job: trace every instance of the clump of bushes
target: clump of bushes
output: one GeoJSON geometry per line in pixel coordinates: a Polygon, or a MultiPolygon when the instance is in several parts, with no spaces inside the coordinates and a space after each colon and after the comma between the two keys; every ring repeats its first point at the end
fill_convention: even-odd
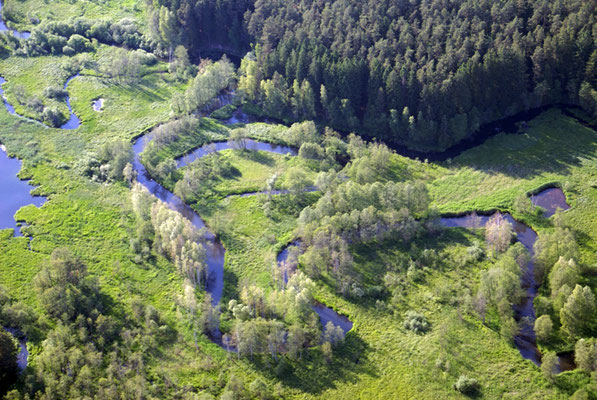
{"type": "Polygon", "coordinates": [[[478,392],[479,388],[479,384],[477,380],[473,378],[470,378],[465,375],[461,375],[457,381],[453,384],[454,389],[463,394],[469,396],[473,396],[478,392]]]}
{"type": "Polygon", "coordinates": [[[14,47],[18,47],[17,54],[32,56],[51,54],[61,54],[72,55],[93,50],[93,41],[106,44],[124,46],[129,49],[143,49],[149,51],[153,49],[153,45],[145,39],[138,29],[134,20],[126,18],[114,23],[107,21],[94,21],[82,18],[78,18],[66,22],[58,21],[50,21],[35,28],[29,38],[22,40],[14,47]]]}
{"type": "Polygon", "coordinates": [[[406,329],[410,330],[418,334],[422,334],[426,332],[430,329],[430,325],[425,316],[418,312],[413,310],[409,310],[405,315],[405,319],[403,325],[406,329]]]}
{"type": "Polygon", "coordinates": [[[51,126],[56,127],[60,126],[64,120],[64,116],[55,108],[44,107],[43,112],[43,120],[51,126]]]}
{"type": "Polygon", "coordinates": [[[45,97],[57,99],[61,99],[67,97],[68,93],[67,91],[59,87],[57,87],[49,86],[44,89],[43,93],[45,97]]]}
{"type": "Polygon", "coordinates": [[[90,153],[81,158],[77,164],[76,168],[80,174],[87,177],[96,182],[108,182],[125,180],[131,182],[134,174],[131,163],[134,155],[131,144],[123,141],[118,140],[110,143],[106,143],[98,154],[90,153]]]}

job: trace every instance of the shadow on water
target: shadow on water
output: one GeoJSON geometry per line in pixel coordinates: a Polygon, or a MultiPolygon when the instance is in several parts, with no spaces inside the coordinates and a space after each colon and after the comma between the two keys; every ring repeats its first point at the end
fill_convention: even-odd
{"type": "MultiPolygon", "coordinates": [[[[564,175],[569,173],[571,168],[575,166],[580,166],[583,158],[594,159],[597,152],[597,143],[594,132],[586,129],[575,131],[573,141],[567,131],[571,127],[562,123],[561,114],[557,112],[551,112],[542,116],[544,129],[538,134],[527,135],[524,129],[513,133],[525,134],[525,137],[518,140],[500,140],[498,144],[490,149],[486,147],[476,149],[464,148],[453,156],[459,155],[465,150],[472,150],[453,161],[456,164],[469,167],[487,174],[501,174],[513,177],[524,179],[544,174],[548,172],[564,175]],[[520,157],[523,152],[525,157],[520,157]],[[563,135],[563,129],[567,130],[563,135]]],[[[571,117],[579,124],[586,125],[583,121],[570,114],[565,108],[559,108],[562,113],[571,117]]]]}
{"type": "Polygon", "coordinates": [[[25,335],[17,329],[8,327],[4,327],[4,330],[12,335],[16,339],[18,340],[19,346],[19,351],[17,355],[17,365],[20,373],[22,373],[27,366],[28,362],[29,352],[27,348],[27,341],[25,335]]]}
{"type": "MultiPolygon", "coordinates": [[[[594,130],[596,126],[582,120],[568,110],[579,107],[559,104],[540,107],[526,111],[520,112],[512,116],[508,117],[489,123],[483,125],[469,137],[443,151],[421,151],[413,150],[405,146],[391,144],[387,144],[399,154],[411,158],[426,159],[429,161],[445,161],[456,157],[469,150],[481,145],[490,138],[502,133],[511,134],[523,134],[525,130],[524,127],[527,122],[537,117],[544,112],[553,108],[558,108],[566,115],[576,120],[580,123],[594,130]]],[[[592,147],[592,149],[585,149],[587,153],[594,151],[596,147],[592,147]]]]}

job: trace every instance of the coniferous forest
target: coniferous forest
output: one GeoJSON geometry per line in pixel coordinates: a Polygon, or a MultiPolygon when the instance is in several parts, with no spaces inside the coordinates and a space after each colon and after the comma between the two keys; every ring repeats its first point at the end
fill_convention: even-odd
{"type": "Polygon", "coordinates": [[[240,55],[251,48],[251,55],[243,59],[240,86],[249,100],[255,103],[263,114],[280,120],[293,121],[316,119],[342,132],[356,131],[368,138],[376,138],[392,144],[404,144],[416,149],[445,149],[466,138],[483,124],[538,107],[561,104],[579,105],[596,115],[597,59],[594,40],[595,4],[591,1],[448,1],[444,0],[414,1],[373,0],[369,1],[199,1],[195,3],[183,0],[162,3],[176,15],[180,38],[195,53],[219,47],[240,55]]]}

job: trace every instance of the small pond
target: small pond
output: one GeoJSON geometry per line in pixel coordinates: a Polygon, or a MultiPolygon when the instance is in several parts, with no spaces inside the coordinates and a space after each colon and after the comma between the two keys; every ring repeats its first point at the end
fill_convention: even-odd
{"type": "Polygon", "coordinates": [[[556,210],[558,209],[566,210],[570,208],[566,201],[566,198],[563,192],[560,188],[549,188],[535,195],[531,196],[532,203],[536,206],[542,207],[545,211],[543,215],[546,217],[550,217],[555,214],[556,210]]]}
{"type": "Polygon", "coordinates": [[[102,98],[98,98],[100,99],[97,99],[92,102],[92,106],[93,110],[97,112],[101,112],[103,108],[104,103],[104,99],[102,98]]]}

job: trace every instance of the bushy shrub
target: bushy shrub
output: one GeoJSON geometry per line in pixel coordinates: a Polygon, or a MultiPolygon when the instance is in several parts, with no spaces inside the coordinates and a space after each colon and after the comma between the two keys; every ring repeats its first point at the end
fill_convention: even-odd
{"type": "Polygon", "coordinates": [[[410,330],[418,334],[422,334],[426,332],[430,329],[430,325],[425,316],[419,312],[412,310],[407,311],[403,325],[406,329],[410,330]]]}
{"type": "Polygon", "coordinates": [[[43,111],[43,120],[53,127],[56,127],[60,126],[63,119],[62,115],[57,109],[53,108],[46,107],[43,111]]]}
{"type": "Polygon", "coordinates": [[[69,93],[67,91],[59,87],[54,87],[50,86],[45,88],[43,93],[45,97],[57,99],[61,99],[66,97],[69,93]]]}
{"type": "Polygon", "coordinates": [[[146,51],[142,49],[138,49],[134,52],[137,59],[141,65],[150,66],[151,66],[155,65],[158,61],[157,57],[153,54],[146,51]]]}
{"type": "Polygon", "coordinates": [[[91,49],[91,44],[89,40],[82,36],[77,34],[72,34],[68,40],[67,45],[73,49],[76,53],[83,52],[87,51],[91,49]]]}
{"type": "Polygon", "coordinates": [[[303,143],[299,151],[299,155],[301,158],[319,160],[325,158],[325,153],[322,147],[315,143],[303,143]]]}
{"type": "Polygon", "coordinates": [[[454,385],[453,384],[454,389],[461,393],[469,396],[473,395],[477,393],[479,389],[479,385],[477,380],[473,378],[470,378],[465,375],[461,375],[454,385]]]}

